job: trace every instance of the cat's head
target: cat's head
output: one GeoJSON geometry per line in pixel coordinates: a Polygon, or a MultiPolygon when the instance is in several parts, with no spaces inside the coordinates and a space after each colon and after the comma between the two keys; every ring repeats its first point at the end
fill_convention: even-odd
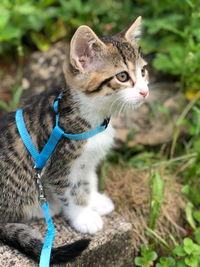
{"type": "Polygon", "coordinates": [[[138,17],[131,25],[121,32],[110,37],[98,38],[96,34],[87,26],[80,26],[75,33],[71,41],[70,46],[69,58],[68,63],[65,68],[65,74],[67,82],[72,89],[79,90],[88,101],[95,99],[102,105],[110,107],[111,114],[121,109],[126,106],[130,106],[135,108],[141,105],[149,94],[148,87],[148,74],[146,68],[147,63],[142,59],[137,41],[140,31],[141,17],[138,17]]]}

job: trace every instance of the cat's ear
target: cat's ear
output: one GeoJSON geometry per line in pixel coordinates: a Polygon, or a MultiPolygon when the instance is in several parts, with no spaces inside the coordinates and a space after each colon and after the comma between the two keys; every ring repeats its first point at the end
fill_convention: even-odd
{"type": "Polygon", "coordinates": [[[139,38],[141,34],[141,21],[142,17],[140,16],[138,17],[125,29],[121,32],[116,35],[116,37],[120,38],[125,39],[128,41],[133,42],[135,42],[140,39],[139,38]]]}
{"type": "Polygon", "coordinates": [[[84,72],[93,68],[96,63],[97,65],[106,48],[105,44],[101,41],[93,31],[87,26],[84,25],[79,27],[72,38],[70,45],[70,60],[72,65],[81,72],[84,72]]]}

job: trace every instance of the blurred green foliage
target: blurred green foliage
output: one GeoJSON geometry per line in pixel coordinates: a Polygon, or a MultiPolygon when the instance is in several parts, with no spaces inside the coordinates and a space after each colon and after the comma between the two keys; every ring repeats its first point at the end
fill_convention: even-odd
{"type": "Polygon", "coordinates": [[[200,28],[199,29],[200,21],[200,6],[198,0],[185,0],[181,1],[177,0],[168,0],[162,1],[158,0],[152,1],[145,0],[142,2],[146,3],[146,9],[143,13],[145,18],[144,23],[147,29],[143,43],[144,48],[146,53],[157,53],[153,62],[153,66],[157,69],[169,74],[181,76],[182,88],[190,87],[197,88],[199,89],[200,83],[200,28]]]}
{"type": "Polygon", "coordinates": [[[200,261],[200,246],[192,241],[193,240],[187,237],[183,239],[183,244],[179,245],[177,244],[175,248],[173,249],[172,254],[173,257],[161,257],[158,263],[158,256],[157,254],[150,246],[146,245],[142,245],[141,248],[141,255],[140,257],[136,257],[134,261],[136,265],[136,266],[151,267],[149,266],[164,267],[185,267],[189,266],[194,267],[199,267],[200,261]]]}
{"type": "Polygon", "coordinates": [[[153,230],[155,229],[156,221],[158,218],[162,209],[162,205],[164,200],[164,182],[158,172],[153,172],[155,173],[152,173],[149,179],[150,198],[150,210],[149,223],[149,227],[153,230]]]}
{"type": "Polygon", "coordinates": [[[197,0],[135,0],[118,1],[108,0],[103,0],[100,2],[96,0],[40,0],[36,1],[32,0],[1,0],[0,5],[0,55],[4,57],[10,55],[10,51],[22,44],[24,48],[37,46],[36,47],[43,51],[47,50],[51,44],[63,38],[70,39],[75,29],[82,24],[86,24],[92,27],[97,33],[106,35],[120,31],[139,15],[143,16],[143,23],[145,28],[141,42],[145,53],[155,55],[153,62],[153,66],[162,72],[180,77],[183,88],[190,87],[199,89],[200,83],[200,24],[200,6],[197,0]]]}
{"type": "Polygon", "coordinates": [[[25,47],[32,45],[43,51],[47,50],[51,44],[61,39],[66,37],[70,39],[75,29],[82,24],[86,24],[94,28],[97,34],[108,32],[114,29],[116,31],[133,19],[134,15],[132,14],[129,20],[126,13],[129,11],[126,4],[121,1],[102,0],[100,6],[98,0],[90,0],[86,1],[82,0],[75,0],[71,1],[61,0],[40,0],[36,1],[32,0],[2,0],[0,3],[0,55],[2,56],[6,54],[8,55],[11,50],[21,44],[25,47]]]}

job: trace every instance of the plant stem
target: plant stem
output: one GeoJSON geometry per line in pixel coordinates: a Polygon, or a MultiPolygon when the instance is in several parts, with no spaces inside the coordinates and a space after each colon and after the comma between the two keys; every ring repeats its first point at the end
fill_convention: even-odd
{"type": "Polygon", "coordinates": [[[154,231],[148,227],[146,227],[145,230],[151,235],[155,238],[163,245],[171,251],[173,251],[173,248],[169,245],[165,239],[164,239],[158,234],[154,231]]]}
{"type": "Polygon", "coordinates": [[[199,99],[200,95],[200,90],[195,96],[188,104],[182,112],[177,121],[176,126],[175,124],[175,129],[173,137],[171,149],[170,154],[170,158],[172,158],[174,154],[177,140],[180,132],[180,127],[183,120],[191,109],[195,104],[198,99],[199,99]]]}
{"type": "Polygon", "coordinates": [[[21,41],[19,41],[19,43],[17,47],[18,57],[18,62],[17,77],[17,84],[21,84],[22,78],[23,61],[23,55],[24,57],[23,48],[21,44],[21,41]]]}
{"type": "MultiPolygon", "coordinates": [[[[157,163],[152,164],[151,167],[156,167],[162,165],[169,164],[179,161],[195,157],[197,156],[197,152],[196,152],[186,155],[181,156],[173,158],[169,160],[162,161],[157,163]]],[[[141,168],[141,170],[144,170],[150,168],[148,167],[145,167],[141,168]]]]}

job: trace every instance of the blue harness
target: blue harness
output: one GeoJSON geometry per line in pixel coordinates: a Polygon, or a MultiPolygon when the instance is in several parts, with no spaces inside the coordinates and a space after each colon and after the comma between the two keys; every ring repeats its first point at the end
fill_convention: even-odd
{"type": "MultiPolygon", "coordinates": [[[[57,143],[64,137],[74,140],[82,140],[87,139],[103,131],[108,127],[109,119],[104,120],[104,121],[101,125],[90,131],[79,134],[69,134],[65,133],[59,125],[59,120],[58,105],[59,101],[62,97],[62,93],[60,93],[57,99],[54,103],[54,110],[56,114],[56,124],[47,142],[40,153],[36,149],[26,128],[23,118],[23,111],[24,110],[20,109],[16,111],[16,121],[17,127],[24,144],[30,153],[33,158],[35,162],[35,170],[41,170],[44,166],[56,147],[57,143]]],[[[47,225],[47,232],[43,246],[40,258],[40,267],[48,267],[50,263],[50,259],[52,246],[55,233],[55,229],[51,218],[49,210],[49,206],[44,195],[43,188],[41,181],[41,177],[39,171],[36,171],[36,179],[39,187],[40,193],[40,199],[45,218],[47,225]]]]}

